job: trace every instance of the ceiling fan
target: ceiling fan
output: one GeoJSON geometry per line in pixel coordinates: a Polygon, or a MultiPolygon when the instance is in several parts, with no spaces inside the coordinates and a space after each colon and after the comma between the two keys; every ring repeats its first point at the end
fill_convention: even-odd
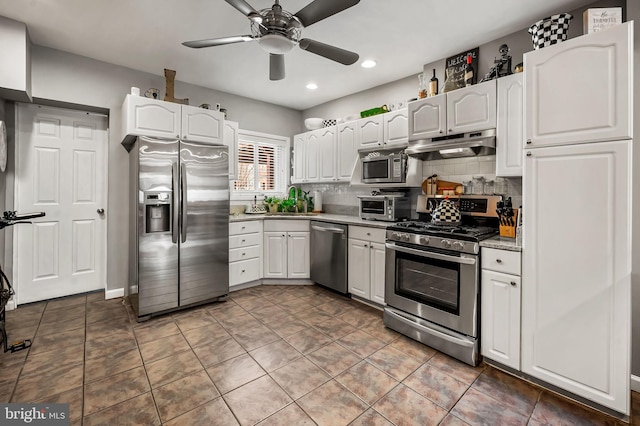
{"type": "Polygon", "coordinates": [[[310,39],[301,38],[302,29],[358,4],[360,0],[315,0],[293,15],[282,8],[277,0],[271,8],[257,11],[244,0],[224,0],[246,16],[251,22],[251,35],[234,36],[185,42],[181,44],[193,48],[201,48],[250,41],[258,41],[261,47],[270,54],[270,80],[282,80],[285,76],[284,53],[289,52],[297,45],[302,49],[345,65],[351,65],[359,59],[359,54],[310,39]]]}

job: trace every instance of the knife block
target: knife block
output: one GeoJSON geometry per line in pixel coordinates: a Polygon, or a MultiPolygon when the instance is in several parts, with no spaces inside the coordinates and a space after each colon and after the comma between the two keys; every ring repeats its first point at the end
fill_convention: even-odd
{"type": "Polygon", "coordinates": [[[516,236],[516,230],[518,219],[518,211],[517,209],[513,209],[513,214],[512,221],[513,225],[506,225],[500,224],[499,228],[501,237],[506,237],[515,238],[516,236]]]}

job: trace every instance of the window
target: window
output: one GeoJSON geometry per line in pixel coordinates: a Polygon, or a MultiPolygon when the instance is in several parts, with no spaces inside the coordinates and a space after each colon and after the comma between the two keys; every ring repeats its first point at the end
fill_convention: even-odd
{"type": "Polygon", "coordinates": [[[284,193],[287,187],[289,147],[289,138],[240,130],[237,151],[237,178],[232,185],[234,199],[244,199],[251,198],[255,195],[284,193]]]}

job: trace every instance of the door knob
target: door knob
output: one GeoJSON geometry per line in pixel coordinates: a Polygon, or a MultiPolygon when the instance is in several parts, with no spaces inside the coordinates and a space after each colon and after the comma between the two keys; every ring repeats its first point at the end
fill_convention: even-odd
{"type": "Polygon", "coordinates": [[[104,210],[103,208],[99,208],[98,210],[97,208],[97,213],[101,215],[104,214],[104,210]]]}

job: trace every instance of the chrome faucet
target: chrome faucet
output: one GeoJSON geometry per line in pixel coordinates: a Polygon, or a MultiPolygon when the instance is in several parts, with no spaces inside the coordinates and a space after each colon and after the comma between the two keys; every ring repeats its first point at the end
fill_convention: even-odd
{"type": "Polygon", "coordinates": [[[297,201],[298,197],[297,199],[298,190],[296,186],[295,185],[291,185],[287,190],[289,198],[297,201]],[[293,189],[293,195],[292,192],[291,192],[293,189]]]}

